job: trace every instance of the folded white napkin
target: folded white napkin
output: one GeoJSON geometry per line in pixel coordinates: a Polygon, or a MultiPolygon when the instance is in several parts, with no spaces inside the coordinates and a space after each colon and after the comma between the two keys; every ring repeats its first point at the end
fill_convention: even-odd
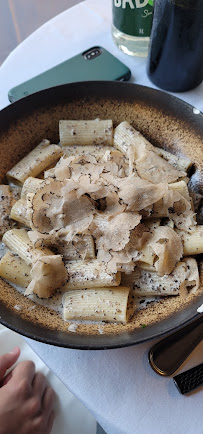
{"type": "MultiPolygon", "coordinates": [[[[27,339],[25,340],[63,382],[87,407],[109,434],[203,434],[203,393],[194,392],[188,396],[181,396],[174,385],[172,379],[160,377],[152,371],[148,363],[148,351],[154,342],[149,342],[132,347],[114,350],[98,351],[84,351],[58,348],[27,339]]],[[[8,104],[7,95],[9,89],[21,82],[95,45],[100,45],[104,47],[126,64],[132,71],[132,82],[153,87],[146,74],[146,58],[131,58],[120,51],[113,43],[110,31],[111,23],[111,0],[88,0],[63,13],[43,26],[22,43],[8,58],[0,69],[0,107],[2,108],[8,104]]],[[[176,95],[200,110],[203,111],[203,82],[199,87],[189,92],[182,93],[176,95]]],[[[203,361],[203,342],[198,347],[183,366],[184,370],[203,361]]]]}

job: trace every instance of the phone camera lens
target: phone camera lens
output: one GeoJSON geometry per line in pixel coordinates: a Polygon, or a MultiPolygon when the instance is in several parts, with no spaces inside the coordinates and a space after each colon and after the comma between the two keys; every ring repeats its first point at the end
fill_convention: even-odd
{"type": "Polygon", "coordinates": [[[93,48],[92,50],[84,53],[83,52],[83,56],[84,58],[89,60],[93,59],[101,54],[101,50],[97,48],[93,48]]]}

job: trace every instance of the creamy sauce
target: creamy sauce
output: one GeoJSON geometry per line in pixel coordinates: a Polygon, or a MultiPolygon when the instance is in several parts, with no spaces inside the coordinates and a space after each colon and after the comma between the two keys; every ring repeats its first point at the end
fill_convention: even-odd
{"type": "Polygon", "coordinates": [[[78,327],[78,325],[74,323],[71,323],[68,328],[68,331],[72,332],[76,332],[78,327]]]}
{"type": "Polygon", "coordinates": [[[22,306],[20,305],[15,305],[14,308],[19,311],[23,310],[22,309],[22,306]]]}

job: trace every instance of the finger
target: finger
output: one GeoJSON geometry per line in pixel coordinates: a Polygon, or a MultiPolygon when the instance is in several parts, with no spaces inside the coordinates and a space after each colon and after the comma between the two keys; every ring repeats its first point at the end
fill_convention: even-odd
{"type": "Polygon", "coordinates": [[[43,408],[46,413],[47,411],[47,414],[50,414],[53,409],[53,407],[55,399],[55,394],[54,390],[50,387],[46,387],[44,394],[42,398],[42,410],[43,408]]]}
{"type": "Polygon", "coordinates": [[[52,427],[53,427],[53,423],[55,418],[55,414],[54,410],[52,410],[48,420],[47,429],[47,434],[51,433],[52,427]]]}
{"type": "Polygon", "coordinates": [[[50,434],[53,425],[55,414],[53,410],[51,410],[51,412],[47,415],[45,412],[34,418],[32,426],[33,426],[33,431],[31,432],[38,434],[50,434]]]}
{"type": "Polygon", "coordinates": [[[46,385],[46,380],[45,376],[41,373],[36,373],[33,380],[32,385],[33,390],[33,394],[38,396],[40,400],[41,401],[45,391],[46,385]]]}
{"type": "Polygon", "coordinates": [[[35,372],[35,364],[31,361],[23,361],[17,365],[13,372],[12,379],[13,381],[17,383],[21,381],[23,379],[27,381],[30,385],[31,387],[34,378],[35,372]]]}
{"type": "Polygon", "coordinates": [[[8,369],[16,362],[20,354],[20,349],[19,347],[15,347],[12,351],[1,356],[0,357],[0,381],[3,378],[7,370],[8,369]]]}
{"type": "Polygon", "coordinates": [[[20,363],[19,363],[13,371],[12,376],[12,377],[9,382],[5,386],[19,402],[23,403],[29,399],[32,395],[32,383],[35,373],[35,366],[33,362],[31,361],[24,361],[20,363]]]}
{"type": "Polygon", "coordinates": [[[39,415],[35,418],[34,423],[36,428],[36,432],[42,432],[42,426],[47,428],[43,430],[43,434],[50,434],[54,419],[55,414],[54,413],[53,407],[55,395],[55,393],[52,388],[48,386],[48,387],[45,388],[45,391],[42,398],[41,411],[39,415]]]}
{"type": "Polygon", "coordinates": [[[12,377],[12,371],[11,371],[5,376],[4,377],[0,382],[0,387],[2,387],[6,385],[12,377]]]}

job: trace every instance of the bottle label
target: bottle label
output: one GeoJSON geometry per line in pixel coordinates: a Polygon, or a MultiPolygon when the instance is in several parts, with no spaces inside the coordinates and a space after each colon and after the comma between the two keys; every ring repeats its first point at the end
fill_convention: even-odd
{"type": "Polygon", "coordinates": [[[133,36],[142,37],[149,37],[151,32],[152,19],[153,11],[153,0],[113,0],[113,24],[117,29],[123,33],[133,36]]]}

